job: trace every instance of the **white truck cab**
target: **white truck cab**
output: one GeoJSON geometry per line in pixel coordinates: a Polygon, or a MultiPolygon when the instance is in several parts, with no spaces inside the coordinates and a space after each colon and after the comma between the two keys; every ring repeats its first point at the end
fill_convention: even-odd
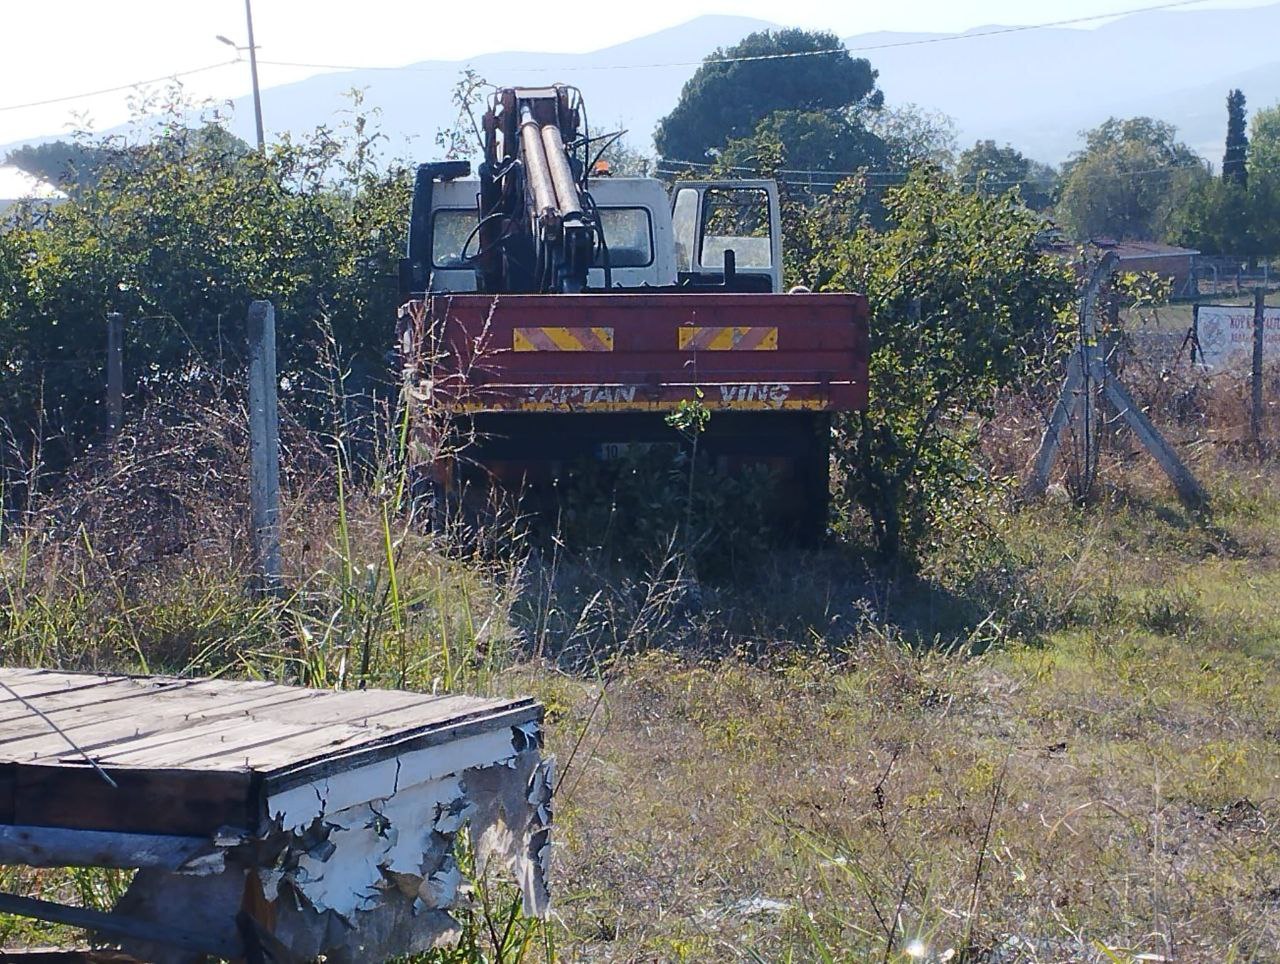
{"type": "MultiPolygon", "coordinates": [[[[652,178],[596,177],[590,181],[590,194],[598,211],[605,242],[586,278],[589,290],[606,291],[606,257],[609,287],[628,289],[716,284],[725,282],[726,252],[731,252],[729,270],[747,290],[781,291],[781,230],[777,186],[770,180],[701,181],[677,182],[669,193],[664,182],[652,178]]],[[[479,288],[474,262],[479,246],[478,217],[479,180],[468,178],[436,182],[431,195],[430,248],[431,292],[474,292],[479,288]]]]}

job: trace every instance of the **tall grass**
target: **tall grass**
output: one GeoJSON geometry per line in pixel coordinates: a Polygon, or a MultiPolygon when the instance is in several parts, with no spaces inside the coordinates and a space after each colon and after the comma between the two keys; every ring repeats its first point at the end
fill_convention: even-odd
{"type": "MultiPolygon", "coordinates": [[[[29,504],[0,534],[0,664],[78,670],[253,678],[324,688],[386,686],[433,692],[493,693],[501,671],[523,657],[509,614],[521,587],[519,559],[483,558],[463,550],[427,525],[409,496],[403,418],[391,446],[356,459],[349,452],[360,443],[344,419],[322,434],[285,424],[284,591],[274,596],[253,593],[246,506],[247,472],[242,453],[244,410],[236,396],[221,385],[158,403],[127,425],[120,436],[74,469],[59,489],[29,504]]],[[[518,962],[555,954],[543,922],[525,918],[506,887],[478,876],[472,879],[460,949],[439,952],[424,960],[518,962]]],[[[14,868],[0,871],[0,888],[108,909],[127,885],[129,873],[88,869],[30,871],[14,868]]],[[[0,942],[68,941],[71,931],[0,916],[0,942]]]]}

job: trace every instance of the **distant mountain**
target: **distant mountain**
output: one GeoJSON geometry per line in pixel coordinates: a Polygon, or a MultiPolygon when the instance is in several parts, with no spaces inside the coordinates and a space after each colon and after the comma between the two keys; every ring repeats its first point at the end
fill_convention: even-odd
{"type": "MultiPolygon", "coordinates": [[[[1241,86],[1252,109],[1280,102],[1280,3],[1244,9],[1199,9],[1133,14],[1092,29],[983,27],[960,34],[878,32],[847,37],[846,44],[880,71],[880,84],[890,104],[912,102],[954,117],[964,145],[982,137],[1010,143],[1038,159],[1058,163],[1079,146],[1079,132],[1113,115],[1150,114],[1178,125],[1184,139],[1217,164],[1225,129],[1225,97],[1230,87],[1241,86]]],[[[381,110],[380,128],[389,135],[391,154],[418,159],[436,155],[435,133],[455,120],[450,89],[467,66],[491,81],[504,84],[572,83],[584,90],[593,132],[627,127],[632,145],[648,150],[656,122],[677,102],[681,87],[707,53],[777,24],[742,17],[704,16],[670,29],[587,54],[495,53],[458,61],[425,61],[397,69],[342,71],[264,90],[265,125],[271,132],[299,132],[340,122],[351,88],[364,88],[365,107],[381,110]]],[[[234,131],[247,139],[252,137],[251,107],[244,99],[235,102],[234,131]]]]}
{"type": "MultiPolygon", "coordinates": [[[[753,32],[778,26],[769,22],[734,16],[704,16],[679,26],[589,53],[502,52],[456,61],[425,61],[407,65],[401,70],[354,70],[326,74],[263,90],[264,123],[270,135],[285,130],[298,134],[324,124],[340,124],[350,107],[349,91],[363,89],[363,110],[379,110],[378,127],[390,137],[390,154],[424,160],[436,157],[435,133],[456,121],[457,109],[451,102],[452,88],[468,67],[495,84],[537,86],[559,81],[582,89],[592,133],[628,128],[628,142],[649,151],[655,123],[677,102],[681,88],[705,56],[718,47],[731,45],[753,32]]],[[[233,101],[232,131],[249,141],[253,138],[252,105],[248,97],[233,101]]]]}
{"type": "MultiPolygon", "coordinates": [[[[964,142],[984,138],[1006,141],[1043,161],[1060,162],[1079,146],[1079,132],[1113,115],[1151,114],[1179,126],[1183,139],[1217,163],[1225,133],[1225,96],[1231,87],[1240,86],[1253,109],[1280,101],[1280,4],[1252,8],[1155,11],[1131,15],[1092,29],[1039,29],[986,35],[1000,27],[977,28],[948,41],[861,51],[881,72],[881,86],[890,102],[910,101],[944,111],[956,119],[964,142]]],[[[935,39],[937,34],[874,34],[845,38],[850,49],[935,39]]]]}

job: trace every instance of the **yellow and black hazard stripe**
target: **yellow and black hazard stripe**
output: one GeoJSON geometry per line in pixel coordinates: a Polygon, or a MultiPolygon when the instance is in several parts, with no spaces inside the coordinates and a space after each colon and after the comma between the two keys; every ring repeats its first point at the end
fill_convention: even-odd
{"type": "Polygon", "coordinates": [[[680,349],[694,351],[776,351],[778,347],[778,327],[752,326],[717,326],[711,327],[683,326],[678,329],[678,341],[680,349]]]}
{"type": "Polygon", "coordinates": [[[518,327],[513,329],[513,350],[517,352],[612,352],[614,348],[614,329],[607,327],[518,327]]]}

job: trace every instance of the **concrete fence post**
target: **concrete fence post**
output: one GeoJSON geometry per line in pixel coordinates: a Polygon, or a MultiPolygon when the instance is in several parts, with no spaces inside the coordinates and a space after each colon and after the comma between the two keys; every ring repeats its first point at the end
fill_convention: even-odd
{"type": "Polygon", "coordinates": [[[1251,379],[1251,399],[1250,426],[1251,438],[1255,446],[1261,446],[1261,427],[1263,408],[1263,366],[1265,327],[1265,290],[1261,288],[1255,288],[1253,327],[1251,379]]]}
{"type": "Polygon", "coordinates": [[[115,312],[107,314],[107,355],[106,360],[107,388],[107,432],[113,436],[121,430],[123,419],[123,327],[122,314],[115,312]]]}
{"type": "Polygon", "coordinates": [[[247,320],[249,360],[248,387],[249,402],[251,519],[254,541],[255,571],[255,588],[261,593],[278,593],[282,586],[282,567],[280,537],[280,455],[279,451],[275,321],[274,308],[270,301],[260,301],[250,303],[247,320]]]}

